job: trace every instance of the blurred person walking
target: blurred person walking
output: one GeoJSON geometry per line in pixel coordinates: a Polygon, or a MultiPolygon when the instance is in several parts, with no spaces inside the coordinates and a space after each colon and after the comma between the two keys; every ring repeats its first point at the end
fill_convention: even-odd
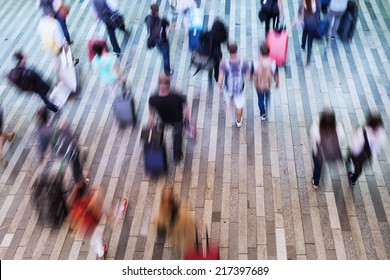
{"type": "Polygon", "coordinates": [[[319,182],[321,174],[322,167],[324,162],[333,163],[338,162],[342,160],[342,155],[340,147],[343,142],[345,138],[345,134],[343,129],[341,125],[337,123],[334,112],[329,110],[326,110],[320,114],[320,119],[319,124],[315,123],[312,124],[311,129],[312,155],[314,167],[313,172],[312,182],[314,190],[317,190],[319,186],[319,182]]]}
{"type": "Polygon", "coordinates": [[[355,129],[352,135],[352,148],[347,157],[346,163],[347,163],[348,178],[350,186],[355,186],[356,182],[361,174],[364,166],[368,162],[379,153],[386,138],[386,133],[384,129],[383,121],[381,117],[377,112],[373,114],[369,113],[366,118],[366,126],[355,129]],[[354,167],[354,172],[350,171],[350,165],[351,161],[354,167]]]}
{"type": "Polygon", "coordinates": [[[105,84],[113,84],[116,82],[123,83],[122,78],[116,56],[112,53],[108,52],[104,52],[103,48],[100,44],[95,44],[92,48],[96,54],[91,63],[93,69],[97,72],[99,76],[105,84]]]}
{"type": "Polygon", "coordinates": [[[327,16],[329,24],[329,29],[327,35],[327,39],[329,39],[329,37],[333,39],[335,39],[340,22],[341,18],[346,10],[347,6],[348,0],[331,0],[329,6],[329,8],[327,16]],[[334,18],[334,23],[333,21],[334,18]]]}
{"type": "Polygon", "coordinates": [[[5,141],[12,142],[15,136],[15,132],[9,132],[3,131],[3,120],[4,122],[3,115],[3,111],[1,107],[0,108],[0,166],[4,165],[6,163],[4,159],[3,158],[3,148],[5,141]]]}
{"type": "Polygon", "coordinates": [[[219,76],[218,81],[218,85],[221,91],[225,92],[225,100],[229,109],[231,101],[234,101],[235,106],[236,110],[236,116],[235,120],[237,127],[241,127],[243,118],[243,109],[245,105],[245,99],[246,97],[244,91],[245,84],[244,82],[245,76],[250,74],[248,62],[244,60],[239,58],[237,53],[238,47],[236,43],[228,43],[229,59],[223,61],[220,66],[219,76]]]}
{"type": "Polygon", "coordinates": [[[304,51],[306,47],[306,40],[307,42],[307,60],[306,65],[310,65],[311,54],[312,50],[312,45],[314,37],[317,32],[317,28],[320,22],[320,4],[319,0],[302,0],[299,11],[299,15],[304,18],[304,27],[302,36],[302,40],[301,47],[304,51]]]}
{"type": "Polygon", "coordinates": [[[54,17],[59,23],[62,29],[64,35],[68,44],[69,45],[70,45],[74,42],[70,39],[70,37],[66,22],[66,16],[68,15],[69,11],[69,7],[64,4],[64,1],[60,0],[37,0],[36,3],[36,7],[38,7],[42,8],[43,12],[45,15],[54,16],[54,17]]]}
{"type": "Polygon", "coordinates": [[[13,57],[17,60],[16,66],[9,72],[8,77],[9,80],[20,89],[23,91],[30,91],[38,94],[49,110],[50,110],[56,113],[58,111],[58,107],[49,101],[47,97],[46,97],[50,89],[50,87],[41,77],[38,73],[30,68],[27,68],[26,65],[27,58],[25,54],[19,51],[14,53],[13,57]]]}
{"type": "Polygon", "coordinates": [[[121,50],[116,37],[115,30],[118,28],[126,34],[124,35],[130,34],[126,29],[123,17],[119,12],[119,5],[118,0],[92,0],[92,7],[98,19],[102,20],[105,23],[110,40],[111,44],[116,55],[118,58],[121,54],[121,50]]]}
{"type": "Polygon", "coordinates": [[[267,43],[263,42],[260,46],[260,50],[261,56],[257,64],[254,64],[254,83],[256,90],[258,98],[258,104],[260,112],[261,120],[266,120],[269,111],[270,99],[270,91],[272,83],[272,79],[274,79],[276,84],[277,89],[279,86],[279,80],[278,69],[275,60],[269,57],[270,50],[267,43]]]}
{"type": "Polygon", "coordinates": [[[267,37],[268,31],[272,28],[276,28],[283,15],[282,4],[282,0],[261,0],[261,9],[259,14],[259,18],[261,22],[265,21],[265,38],[267,37]],[[270,26],[271,20],[272,18],[272,27],[270,26]]]}
{"type": "Polygon", "coordinates": [[[189,110],[186,98],[185,96],[176,92],[170,88],[170,78],[163,74],[161,74],[159,78],[159,86],[158,93],[149,98],[149,126],[152,127],[155,123],[155,115],[156,111],[164,124],[170,124],[173,128],[172,132],[173,140],[173,154],[175,163],[179,163],[183,157],[182,148],[183,132],[184,120],[189,120],[189,110]]]}
{"type": "MultiPolygon", "coordinates": [[[[151,11],[150,15],[146,16],[145,21],[147,28],[149,36],[147,40],[147,48],[150,49],[156,46],[159,50],[163,57],[163,62],[165,75],[170,76],[174,73],[170,66],[170,58],[169,43],[167,33],[167,29],[170,25],[169,21],[165,17],[160,19],[159,14],[159,8],[158,4],[152,4],[150,7],[151,11]]],[[[175,25],[170,26],[172,27],[175,25]]]]}

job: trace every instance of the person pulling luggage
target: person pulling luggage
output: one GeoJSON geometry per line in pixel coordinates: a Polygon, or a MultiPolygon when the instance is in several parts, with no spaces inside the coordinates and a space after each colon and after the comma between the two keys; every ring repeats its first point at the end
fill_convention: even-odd
{"type": "Polygon", "coordinates": [[[175,163],[179,163],[183,157],[182,148],[183,132],[184,120],[189,118],[189,110],[187,101],[185,96],[174,91],[170,87],[170,78],[163,74],[160,74],[159,81],[159,88],[157,93],[149,98],[149,126],[153,127],[155,123],[155,115],[156,110],[164,124],[170,124],[173,128],[172,134],[173,136],[173,154],[175,163]]]}
{"type": "Polygon", "coordinates": [[[27,58],[25,54],[19,51],[14,53],[13,57],[17,60],[16,66],[10,71],[8,75],[8,79],[22,91],[30,91],[38,94],[48,109],[56,113],[58,111],[58,107],[54,104],[48,100],[47,95],[50,89],[50,87],[41,77],[38,73],[30,68],[26,67],[27,58]]]}

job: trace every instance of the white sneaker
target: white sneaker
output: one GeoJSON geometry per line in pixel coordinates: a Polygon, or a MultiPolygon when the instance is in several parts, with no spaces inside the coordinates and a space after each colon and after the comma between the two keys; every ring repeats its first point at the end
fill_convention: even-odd
{"type": "Polygon", "coordinates": [[[235,120],[236,122],[237,127],[240,128],[242,125],[242,117],[241,119],[238,123],[237,119],[235,120]]]}
{"type": "Polygon", "coordinates": [[[262,115],[261,118],[262,121],[265,121],[267,117],[266,115],[262,115]]]}

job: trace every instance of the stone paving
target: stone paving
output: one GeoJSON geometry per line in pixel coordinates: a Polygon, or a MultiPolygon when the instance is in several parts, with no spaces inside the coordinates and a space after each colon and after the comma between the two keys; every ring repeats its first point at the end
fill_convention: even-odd
{"type": "MultiPolygon", "coordinates": [[[[126,194],[129,198],[129,206],[124,218],[111,229],[103,218],[99,225],[104,231],[104,240],[109,243],[108,259],[179,259],[180,255],[168,241],[157,238],[154,218],[158,209],[161,191],[165,184],[173,187],[176,195],[188,200],[203,239],[206,226],[211,233],[211,238],[219,242],[221,259],[390,259],[390,148],[387,142],[382,152],[364,171],[355,188],[348,187],[345,166],[325,167],[318,191],[313,191],[310,181],[312,166],[309,132],[311,123],[318,120],[319,111],[332,106],[350,141],[353,128],[364,124],[364,114],[370,110],[381,112],[389,138],[390,46],[390,3],[382,0],[359,1],[359,18],[356,32],[351,44],[343,44],[338,40],[314,42],[311,66],[305,68],[306,54],[300,50],[300,34],[291,28],[291,22],[298,8],[298,0],[283,0],[283,10],[289,34],[288,60],[286,66],[280,69],[280,89],[272,89],[271,113],[267,121],[261,121],[255,91],[250,81],[246,83],[247,102],[244,113],[244,123],[240,129],[235,126],[231,111],[226,109],[223,96],[214,88],[209,88],[207,72],[192,76],[193,70],[188,71],[190,56],[186,34],[180,23],[182,16],[172,13],[167,0],[160,1],[160,14],[177,21],[176,29],[169,33],[171,59],[174,69],[173,84],[187,95],[193,117],[197,123],[197,141],[184,140],[184,161],[175,167],[172,157],[172,141],[169,130],[165,135],[168,151],[170,168],[167,176],[156,181],[144,174],[142,147],[139,134],[147,121],[148,112],[147,99],[156,89],[157,78],[161,70],[161,57],[156,50],[146,50],[147,32],[143,22],[152,1],[120,0],[120,8],[132,32],[130,37],[117,36],[123,51],[121,62],[128,83],[132,85],[139,121],[137,126],[121,130],[115,121],[112,108],[113,98],[91,69],[87,59],[87,43],[90,38],[107,37],[104,26],[95,20],[88,1],[67,1],[72,7],[67,20],[71,37],[75,42],[72,46],[75,57],[80,58],[82,90],[79,98],[68,101],[61,112],[53,117],[53,123],[65,116],[70,121],[82,146],[90,147],[85,167],[94,185],[99,185],[106,191],[105,204],[126,194]]],[[[42,103],[38,96],[20,92],[4,79],[0,79],[0,99],[5,115],[5,128],[18,132],[15,141],[5,144],[5,159],[10,162],[0,172],[0,259],[95,259],[87,238],[71,235],[67,221],[58,230],[40,223],[31,201],[31,186],[44,167],[59,168],[59,163],[47,156],[43,164],[38,163],[35,114],[42,103]]],[[[44,52],[36,32],[40,14],[34,9],[35,0],[0,0],[0,71],[2,75],[14,65],[11,56],[16,49],[22,49],[28,54],[28,63],[54,83],[56,79],[51,56],[44,52]]],[[[257,0],[200,0],[200,5],[205,11],[206,26],[210,27],[215,17],[221,17],[229,26],[229,38],[238,42],[240,55],[251,61],[258,59],[258,45],[264,38],[264,29],[256,17],[261,3],[257,0]]]]}

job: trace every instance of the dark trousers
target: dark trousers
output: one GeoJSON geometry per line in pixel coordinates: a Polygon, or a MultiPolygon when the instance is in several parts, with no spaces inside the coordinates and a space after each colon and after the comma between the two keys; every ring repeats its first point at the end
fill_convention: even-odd
{"type": "Polygon", "coordinates": [[[83,168],[81,164],[79,156],[80,156],[80,151],[78,147],[76,147],[74,153],[74,154],[70,160],[72,165],[72,172],[75,183],[79,182],[83,177],[83,168]]]}
{"type": "Polygon", "coordinates": [[[265,37],[267,37],[268,31],[270,30],[271,18],[272,20],[273,25],[272,28],[273,28],[277,27],[278,23],[278,16],[276,15],[267,15],[267,17],[265,21],[265,37]]]}
{"type": "Polygon", "coordinates": [[[257,90],[256,88],[258,99],[258,104],[260,111],[260,115],[262,116],[266,116],[267,114],[270,102],[270,91],[265,91],[257,90]]]}
{"type": "Polygon", "coordinates": [[[58,111],[58,107],[54,104],[49,101],[47,97],[46,97],[50,89],[50,88],[46,83],[41,80],[37,89],[35,92],[38,93],[40,97],[45,104],[48,109],[54,112],[56,112],[58,111]]]}
{"type": "Polygon", "coordinates": [[[183,121],[178,121],[180,122],[171,123],[167,123],[173,127],[172,133],[173,143],[173,150],[174,160],[175,162],[179,162],[182,158],[182,150],[183,132],[183,128],[184,126],[183,121]]]}
{"type": "Polygon", "coordinates": [[[169,42],[167,41],[163,42],[159,42],[157,45],[157,47],[161,53],[163,57],[163,59],[164,71],[167,76],[169,75],[171,70],[170,66],[169,49],[169,42]]]}
{"type": "Polygon", "coordinates": [[[313,175],[314,185],[319,185],[319,181],[320,179],[323,162],[320,158],[312,153],[313,163],[314,164],[313,175]]]}
{"type": "Polygon", "coordinates": [[[307,55],[307,61],[309,64],[311,56],[312,46],[314,36],[314,30],[304,27],[303,33],[302,36],[302,41],[301,48],[304,49],[305,49],[306,44],[306,40],[308,40],[307,55]]]}
{"type": "Polygon", "coordinates": [[[121,50],[118,43],[115,32],[115,28],[111,26],[106,23],[105,23],[107,28],[108,36],[109,34],[110,41],[113,47],[113,51],[116,53],[120,53],[121,51],[121,50]]]}
{"type": "Polygon", "coordinates": [[[69,32],[66,24],[66,20],[65,18],[61,18],[59,15],[59,13],[57,13],[55,17],[56,17],[56,18],[60,24],[67,42],[68,42],[69,45],[71,41],[70,38],[69,32]]]}
{"type": "Polygon", "coordinates": [[[352,176],[350,179],[354,184],[358,179],[361,174],[362,173],[364,164],[370,160],[370,158],[365,154],[363,154],[359,156],[355,156],[350,152],[347,157],[347,162],[349,163],[352,161],[354,167],[354,171],[352,176]]]}

